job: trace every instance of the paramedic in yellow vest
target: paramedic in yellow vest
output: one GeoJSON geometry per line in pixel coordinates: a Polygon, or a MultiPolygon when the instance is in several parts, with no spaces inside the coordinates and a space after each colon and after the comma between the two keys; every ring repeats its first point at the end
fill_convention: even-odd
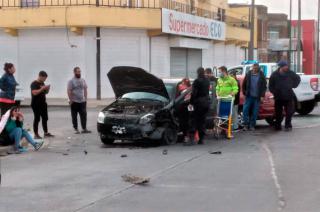
{"type": "MultiPolygon", "coordinates": [[[[216,89],[217,97],[225,97],[232,96],[235,100],[235,98],[239,91],[239,88],[237,80],[234,77],[230,76],[229,75],[226,67],[224,66],[223,66],[219,68],[220,75],[217,84],[216,89]]],[[[239,121],[235,119],[236,114],[234,111],[232,115],[233,118],[232,123],[233,121],[232,127],[234,131],[237,127],[237,123],[239,121]]],[[[232,107],[235,109],[233,106],[232,107]]]]}
{"type": "Polygon", "coordinates": [[[231,96],[235,97],[235,96],[239,91],[238,84],[236,80],[231,76],[229,76],[227,69],[225,66],[223,66],[219,68],[220,75],[217,84],[216,89],[217,97],[226,97],[231,96]]]}

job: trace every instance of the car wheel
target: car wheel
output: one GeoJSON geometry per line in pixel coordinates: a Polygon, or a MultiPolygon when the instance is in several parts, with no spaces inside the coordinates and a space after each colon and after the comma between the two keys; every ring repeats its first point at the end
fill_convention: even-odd
{"type": "Polygon", "coordinates": [[[307,115],[312,112],[315,106],[315,102],[313,100],[311,101],[307,101],[299,103],[301,104],[301,107],[300,108],[296,107],[296,112],[300,114],[301,115],[307,115]]]}
{"type": "Polygon", "coordinates": [[[264,119],[266,120],[265,121],[271,126],[275,126],[275,118],[273,117],[268,117],[264,119]]]}
{"type": "Polygon", "coordinates": [[[161,143],[164,145],[172,145],[177,143],[178,137],[177,130],[175,128],[168,126],[170,127],[166,127],[163,133],[161,143]]]}
{"type": "Polygon", "coordinates": [[[102,143],[106,145],[109,145],[114,143],[114,139],[112,139],[106,138],[106,137],[101,135],[100,138],[102,143]]]}

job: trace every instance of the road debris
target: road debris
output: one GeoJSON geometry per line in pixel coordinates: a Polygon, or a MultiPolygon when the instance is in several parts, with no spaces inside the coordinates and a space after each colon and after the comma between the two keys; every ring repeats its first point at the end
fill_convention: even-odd
{"type": "Polygon", "coordinates": [[[126,174],[126,175],[121,176],[124,181],[127,182],[138,185],[142,184],[146,184],[150,182],[150,178],[149,178],[134,176],[130,174],[126,174]]]}
{"type": "Polygon", "coordinates": [[[164,149],[166,150],[163,150],[162,154],[165,155],[169,154],[168,153],[168,150],[164,149]]]}
{"type": "Polygon", "coordinates": [[[216,155],[221,155],[223,153],[220,151],[211,151],[208,153],[216,155]]]}
{"type": "Polygon", "coordinates": [[[122,153],[121,158],[124,158],[129,157],[125,154],[123,154],[122,153]]]}
{"type": "Polygon", "coordinates": [[[87,155],[89,153],[85,150],[84,149],[84,154],[87,155]]]}
{"type": "Polygon", "coordinates": [[[64,157],[65,156],[69,155],[69,153],[63,153],[64,157]]]}

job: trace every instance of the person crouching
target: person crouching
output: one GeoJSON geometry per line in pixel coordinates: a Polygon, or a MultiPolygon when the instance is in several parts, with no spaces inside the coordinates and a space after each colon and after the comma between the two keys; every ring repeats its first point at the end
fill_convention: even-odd
{"type": "Polygon", "coordinates": [[[27,149],[21,146],[20,143],[22,139],[22,138],[26,138],[27,141],[33,146],[35,150],[39,150],[43,144],[43,141],[38,142],[34,141],[30,134],[24,129],[23,128],[23,123],[24,117],[22,113],[20,111],[18,107],[13,107],[10,112],[10,115],[5,126],[5,130],[6,130],[8,134],[10,139],[14,140],[14,149],[16,153],[20,153],[27,152],[27,149]]]}

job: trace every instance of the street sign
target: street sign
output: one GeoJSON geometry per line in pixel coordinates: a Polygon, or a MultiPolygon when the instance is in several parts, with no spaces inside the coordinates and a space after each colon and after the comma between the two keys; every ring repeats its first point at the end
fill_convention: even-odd
{"type": "Polygon", "coordinates": [[[202,38],[213,40],[220,40],[225,41],[226,27],[224,22],[218,21],[212,19],[204,18],[192,15],[163,8],[162,11],[162,32],[166,33],[191,37],[202,38]]]}

